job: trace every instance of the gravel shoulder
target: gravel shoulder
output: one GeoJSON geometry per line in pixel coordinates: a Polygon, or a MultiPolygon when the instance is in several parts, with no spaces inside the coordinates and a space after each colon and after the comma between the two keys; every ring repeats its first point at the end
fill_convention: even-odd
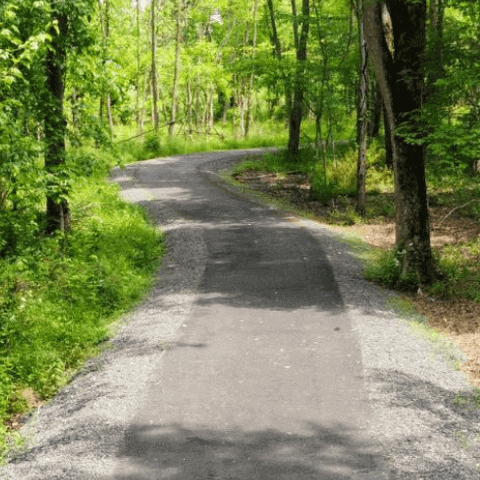
{"type": "MultiPolygon", "coordinates": [[[[0,471],[0,478],[5,480],[66,479],[112,479],[117,462],[117,453],[136,407],[141,400],[152,371],[161,361],[165,345],[175,343],[183,323],[188,315],[205,268],[206,250],[200,226],[185,218],[152,197],[149,191],[136,187],[133,164],[125,172],[117,171],[113,176],[124,188],[126,199],[145,205],[168,234],[168,253],[159,273],[159,282],[146,301],[122,321],[121,325],[101,356],[91,361],[59,395],[33,415],[21,433],[27,438],[27,448],[0,471]]],[[[362,276],[362,267],[353,249],[336,234],[317,223],[292,216],[290,220],[309,231],[329,253],[329,259],[361,342],[365,380],[374,412],[369,433],[378,442],[384,457],[385,470],[389,479],[480,479],[480,411],[471,405],[472,389],[462,373],[453,369],[445,354],[427,340],[413,333],[408,319],[403,319],[388,306],[394,294],[367,282],[362,276]]],[[[244,153],[208,154],[193,156],[202,174],[221,187],[258,203],[258,199],[222,181],[216,172],[229,167],[244,153]]]]}

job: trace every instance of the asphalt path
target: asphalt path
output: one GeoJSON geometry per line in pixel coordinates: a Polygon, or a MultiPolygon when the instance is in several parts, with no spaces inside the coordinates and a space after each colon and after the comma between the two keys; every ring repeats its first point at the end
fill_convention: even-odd
{"type": "Polygon", "coordinates": [[[177,480],[361,479],[379,479],[376,453],[366,427],[371,414],[364,384],[362,358],[359,342],[322,243],[284,214],[235,194],[213,181],[207,161],[233,160],[247,152],[204,154],[152,160],[129,166],[127,189],[141,190],[149,202],[174,211],[192,225],[206,247],[206,266],[189,314],[182,323],[177,341],[166,346],[162,358],[152,373],[147,391],[127,431],[113,478],[120,480],[170,479],[177,480]]]}
{"type": "Polygon", "coordinates": [[[456,366],[467,358],[445,337],[430,343],[423,316],[402,317],[390,306],[397,301],[395,294],[364,280],[358,250],[339,240],[338,236],[316,222],[281,213],[221,179],[217,173],[245,155],[261,151],[234,151],[197,154],[139,162],[111,172],[114,180],[122,185],[122,196],[147,208],[167,235],[168,252],[158,273],[158,281],[143,303],[116,323],[113,334],[98,357],[91,359],[55,397],[32,414],[21,431],[25,444],[8,452],[9,464],[0,468],[1,480],[209,480],[312,479],[331,480],[478,480],[480,465],[480,411],[474,406],[479,396],[456,366]]]}

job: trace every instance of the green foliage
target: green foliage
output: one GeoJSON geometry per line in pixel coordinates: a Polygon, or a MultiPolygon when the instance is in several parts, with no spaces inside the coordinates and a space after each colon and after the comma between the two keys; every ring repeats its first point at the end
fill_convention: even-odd
{"type": "Polygon", "coordinates": [[[87,177],[102,178],[106,175],[111,167],[118,164],[114,156],[113,151],[103,150],[101,155],[99,155],[97,150],[92,147],[85,146],[74,149],[70,149],[67,153],[67,167],[71,174],[77,177],[83,178],[87,177]]]}
{"type": "Polygon", "coordinates": [[[263,156],[259,158],[245,159],[240,163],[236,164],[232,170],[232,175],[237,176],[235,175],[240,175],[248,171],[262,171],[266,169],[266,162],[263,156]]]}
{"type": "Polygon", "coordinates": [[[248,138],[236,135],[229,126],[219,126],[214,134],[205,134],[187,135],[182,132],[171,138],[161,131],[158,135],[152,132],[134,139],[134,130],[130,127],[122,127],[121,132],[121,138],[115,149],[122,164],[151,158],[217,150],[246,149],[251,148],[274,147],[285,145],[286,141],[286,131],[278,129],[276,124],[269,122],[264,122],[255,126],[248,138]],[[131,141],[123,141],[131,138],[131,141]]]}
{"type": "Polygon", "coordinates": [[[399,252],[392,250],[382,250],[378,250],[372,251],[370,259],[365,269],[364,274],[367,279],[391,287],[396,287],[398,283],[401,273],[401,263],[399,257],[399,252]]]}
{"type": "Polygon", "coordinates": [[[119,199],[117,187],[103,182],[77,178],[72,198],[72,230],[68,234],[36,239],[30,248],[10,259],[0,259],[0,417],[1,423],[14,411],[24,408],[15,393],[18,387],[30,387],[47,399],[68,381],[73,371],[98,349],[99,344],[108,337],[110,323],[142,297],[149,286],[165,249],[163,235],[148,224],[145,214],[141,209],[119,199]]]}
{"type": "Polygon", "coordinates": [[[151,132],[145,136],[143,147],[144,152],[143,157],[146,158],[152,158],[161,155],[161,141],[159,133],[155,132],[151,132]]]}
{"type": "Polygon", "coordinates": [[[11,117],[4,113],[0,113],[0,255],[12,255],[29,247],[38,235],[40,227],[39,217],[42,199],[45,192],[47,178],[41,167],[39,160],[40,146],[36,140],[22,135],[17,125],[11,121],[11,117]]]}
{"type": "Polygon", "coordinates": [[[442,252],[437,254],[439,258],[438,263],[440,268],[449,280],[435,283],[431,288],[432,293],[438,295],[445,295],[462,298],[465,298],[480,302],[480,270],[478,266],[480,265],[480,238],[471,241],[458,246],[448,245],[443,248],[442,252]]]}

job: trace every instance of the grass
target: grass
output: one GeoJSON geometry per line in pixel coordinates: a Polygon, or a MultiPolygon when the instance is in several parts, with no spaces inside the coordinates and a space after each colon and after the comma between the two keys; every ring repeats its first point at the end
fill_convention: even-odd
{"type": "Polygon", "coordinates": [[[0,259],[0,459],[16,437],[9,436],[4,423],[16,414],[28,411],[30,405],[23,392],[30,389],[46,401],[69,381],[75,371],[84,364],[86,359],[97,354],[101,345],[110,336],[112,323],[134,305],[148,291],[165,250],[164,235],[151,225],[143,210],[120,199],[117,186],[108,184],[100,178],[87,180],[77,177],[71,197],[72,228],[69,234],[40,238],[37,244],[20,256],[0,259]]]}
{"type": "Polygon", "coordinates": [[[286,129],[279,129],[277,124],[273,122],[266,122],[256,125],[247,138],[242,137],[228,125],[218,125],[210,132],[194,132],[190,134],[179,128],[173,138],[169,137],[166,129],[162,129],[157,133],[149,131],[143,135],[133,138],[137,134],[132,129],[126,127],[117,129],[116,147],[126,163],[152,158],[218,150],[224,150],[269,147],[280,147],[286,145],[288,132],[286,129]]]}

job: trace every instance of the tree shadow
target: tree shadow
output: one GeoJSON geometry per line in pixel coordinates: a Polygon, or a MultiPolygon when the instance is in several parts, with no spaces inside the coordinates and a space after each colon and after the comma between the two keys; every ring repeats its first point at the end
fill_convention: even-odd
{"type": "Polygon", "coordinates": [[[305,434],[294,433],[290,434],[273,429],[244,432],[239,426],[224,431],[206,427],[188,428],[181,425],[134,425],[127,435],[126,449],[120,459],[121,467],[114,475],[115,480],[142,480],[152,478],[193,479],[219,479],[278,480],[313,479],[332,480],[351,479],[360,473],[371,472],[377,469],[376,459],[367,445],[356,438],[342,424],[327,428],[314,423],[305,425],[305,434]]]}
{"type": "MultiPolygon", "coordinates": [[[[425,420],[414,430],[389,432],[388,439],[382,438],[383,452],[396,454],[387,465],[381,459],[382,449],[373,443],[379,440],[367,435],[363,438],[343,424],[325,426],[314,422],[304,424],[302,433],[292,433],[271,429],[243,431],[238,425],[225,429],[208,426],[188,427],[181,424],[153,425],[133,424],[115,454],[108,440],[113,426],[104,423],[100,418],[87,420],[84,415],[76,415],[78,408],[65,408],[63,422],[69,427],[16,457],[12,463],[0,472],[6,478],[32,478],[71,478],[86,480],[93,478],[99,480],[202,479],[294,480],[299,479],[332,480],[384,480],[388,478],[418,478],[435,479],[444,474],[446,478],[470,479],[478,477],[478,471],[471,459],[480,457],[480,451],[475,431],[480,423],[480,411],[474,408],[471,395],[464,394],[464,402],[455,401],[457,393],[416,376],[390,369],[377,369],[372,372],[371,379],[390,400],[393,418],[402,418],[402,409],[409,415],[409,409],[416,410],[425,420]],[[108,472],[99,466],[105,458],[115,458],[116,467],[108,472]],[[88,470],[82,459],[93,452],[98,458],[97,464],[90,457],[88,470]],[[462,455],[451,448],[451,444],[464,444],[462,455]],[[41,461],[47,454],[49,459],[46,466],[41,461]]],[[[80,408],[90,408],[81,397],[80,408]]],[[[54,401],[69,402],[73,400],[63,397],[54,401]]],[[[392,429],[393,425],[383,424],[381,428],[392,429]]]]}
{"type": "Polygon", "coordinates": [[[469,479],[478,477],[478,467],[480,456],[479,428],[480,422],[480,410],[478,406],[478,399],[474,391],[457,392],[455,388],[449,389],[431,381],[427,381],[422,377],[392,369],[375,369],[369,373],[369,381],[374,384],[374,396],[383,402],[383,425],[376,426],[384,431],[382,442],[385,446],[384,452],[391,456],[390,468],[394,478],[415,478],[436,479],[443,475],[447,478],[469,479]]]}

